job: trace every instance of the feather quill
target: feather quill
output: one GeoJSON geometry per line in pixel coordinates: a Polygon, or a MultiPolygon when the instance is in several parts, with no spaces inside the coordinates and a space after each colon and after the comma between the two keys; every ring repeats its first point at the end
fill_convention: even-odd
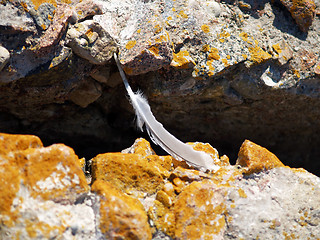
{"type": "Polygon", "coordinates": [[[145,125],[148,133],[153,142],[161,147],[169,154],[176,159],[181,161],[184,160],[188,164],[197,168],[203,171],[210,170],[218,170],[219,166],[215,165],[211,156],[205,152],[194,150],[192,146],[184,143],[171,134],[165,129],[161,123],[156,120],[146,99],[142,95],[142,93],[134,93],[131,88],[128,82],[125,74],[118,59],[117,55],[115,52],[114,57],[122,79],[129,96],[137,117],[137,124],[141,131],[143,131],[143,125],[145,125]]]}

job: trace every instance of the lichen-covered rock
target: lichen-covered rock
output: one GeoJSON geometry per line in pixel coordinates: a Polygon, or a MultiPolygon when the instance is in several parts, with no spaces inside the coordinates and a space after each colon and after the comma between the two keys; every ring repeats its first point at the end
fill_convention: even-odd
{"type": "Polygon", "coordinates": [[[226,208],[224,198],[225,194],[222,189],[216,188],[212,182],[203,181],[201,182],[194,182],[184,189],[182,193],[178,196],[173,209],[175,216],[175,230],[174,234],[176,239],[223,239],[224,234],[227,226],[225,222],[226,208]]]}
{"type": "Polygon", "coordinates": [[[98,180],[93,183],[92,187],[92,191],[100,195],[100,227],[101,231],[107,239],[137,239],[146,240],[151,239],[151,231],[150,227],[148,223],[148,219],[143,207],[139,200],[133,198],[121,192],[121,190],[114,187],[112,183],[100,180],[98,180]]]}
{"type": "Polygon", "coordinates": [[[72,49],[76,54],[94,64],[102,65],[107,63],[113,55],[116,50],[116,46],[114,41],[108,33],[97,23],[91,20],[87,20],[76,24],[68,30],[66,38],[66,45],[72,48],[72,49]]]}
{"type": "Polygon", "coordinates": [[[42,143],[38,137],[26,135],[18,135],[0,134],[0,143],[1,147],[0,158],[0,191],[1,195],[0,200],[0,216],[1,222],[0,239],[46,239],[60,237],[70,240],[72,235],[80,239],[95,239],[94,212],[90,202],[95,200],[87,194],[89,190],[84,174],[81,169],[79,160],[72,149],[62,144],[58,144],[47,147],[42,147],[42,143]],[[82,202],[78,204],[74,204],[80,197],[86,195],[88,196],[88,202],[82,202]]]}
{"type": "Polygon", "coordinates": [[[273,153],[249,141],[245,141],[239,151],[238,165],[230,165],[227,156],[219,157],[216,149],[207,144],[199,143],[191,143],[195,149],[211,154],[220,168],[216,172],[206,173],[193,169],[186,165],[174,163],[171,156],[158,156],[145,139],[137,139],[133,145],[121,153],[111,153],[101,154],[93,159],[93,182],[90,193],[82,168],[89,168],[85,164],[91,162],[77,157],[72,149],[62,144],[56,144],[45,148],[38,137],[30,135],[22,135],[0,134],[0,239],[67,239],[94,240],[102,238],[113,239],[253,239],[261,238],[270,239],[317,239],[320,235],[320,217],[319,213],[320,179],[304,170],[285,167],[273,153]]]}
{"type": "Polygon", "coordinates": [[[289,11],[301,30],[301,31],[306,32],[310,29],[309,28],[312,24],[315,14],[315,10],[316,6],[314,0],[280,0],[280,1],[289,11]]]}
{"type": "Polygon", "coordinates": [[[139,140],[134,147],[137,152],[133,151],[135,153],[110,153],[100,154],[92,159],[92,175],[93,181],[100,180],[108,182],[122,190],[123,192],[133,194],[134,196],[141,197],[154,194],[161,189],[165,182],[165,180],[169,175],[169,171],[171,167],[171,156],[163,157],[155,155],[150,155],[151,150],[147,149],[151,147],[148,142],[146,150],[145,146],[146,146],[145,140],[139,140]]]}
{"type": "Polygon", "coordinates": [[[248,140],[245,140],[241,147],[238,155],[237,164],[244,168],[243,170],[245,174],[250,174],[279,167],[284,167],[283,163],[272,153],[270,152],[266,149],[248,140]]]}

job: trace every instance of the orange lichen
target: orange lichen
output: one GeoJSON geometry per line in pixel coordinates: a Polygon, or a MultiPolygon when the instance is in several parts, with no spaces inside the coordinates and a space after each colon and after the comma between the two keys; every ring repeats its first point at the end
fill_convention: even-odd
{"type": "Polygon", "coordinates": [[[162,31],[162,27],[158,24],[154,26],[155,32],[155,34],[157,34],[161,32],[162,31]]]}
{"type": "Polygon", "coordinates": [[[300,78],[300,74],[299,70],[295,69],[294,68],[293,72],[296,76],[296,77],[300,78]]]}
{"type": "Polygon", "coordinates": [[[140,34],[141,33],[141,29],[138,29],[137,32],[138,33],[140,34]]]}
{"type": "Polygon", "coordinates": [[[173,59],[170,65],[176,68],[181,69],[187,69],[196,65],[194,61],[189,54],[188,51],[180,51],[176,54],[177,53],[173,53],[173,59]]]}
{"type": "Polygon", "coordinates": [[[159,56],[159,48],[156,46],[152,46],[147,49],[154,55],[157,56],[159,56]]]}
{"type": "Polygon", "coordinates": [[[129,50],[133,48],[136,44],[136,40],[132,40],[128,41],[125,47],[128,51],[129,50]]]}
{"type": "Polygon", "coordinates": [[[248,41],[248,34],[245,32],[241,32],[239,35],[242,39],[244,41],[248,41]]]}
{"type": "Polygon", "coordinates": [[[229,66],[228,61],[228,60],[224,58],[222,59],[221,60],[225,67],[229,66]]]}
{"type": "MultiPolygon", "coordinates": [[[[38,137],[26,135],[20,135],[0,134],[0,186],[0,213],[9,218],[3,218],[2,222],[8,226],[17,218],[18,211],[11,211],[11,206],[17,193],[20,188],[20,184],[27,188],[33,198],[41,198],[45,200],[58,200],[75,197],[77,193],[83,193],[89,190],[84,174],[81,169],[79,159],[74,153],[72,149],[60,144],[53,145],[46,148],[42,147],[42,143],[38,137]]],[[[24,201],[21,197],[19,201],[24,201]]]]}
{"type": "Polygon", "coordinates": [[[279,54],[283,51],[282,50],[279,44],[275,44],[271,46],[273,47],[272,48],[279,54]]]}
{"type": "Polygon", "coordinates": [[[245,140],[241,147],[238,155],[237,164],[243,167],[244,167],[243,172],[246,174],[251,174],[278,167],[284,167],[283,163],[272,153],[267,150],[267,149],[260,146],[248,140],[245,140]]]}
{"type": "Polygon", "coordinates": [[[210,48],[210,51],[207,58],[209,60],[218,60],[220,59],[219,50],[216,48],[210,48]]]}
{"type": "Polygon", "coordinates": [[[201,51],[204,52],[209,52],[210,50],[210,46],[207,44],[203,45],[203,46],[201,51]]]}
{"type": "Polygon", "coordinates": [[[247,198],[247,196],[243,189],[239,188],[238,190],[239,196],[243,198],[247,198]]]}
{"type": "Polygon", "coordinates": [[[0,164],[0,215],[4,215],[9,217],[7,219],[3,217],[1,219],[2,222],[9,227],[13,225],[12,221],[14,221],[17,216],[16,212],[11,212],[11,206],[16,195],[19,190],[20,186],[20,179],[21,181],[20,172],[19,170],[16,166],[9,163],[3,163],[5,164],[0,164]]]}
{"type": "Polygon", "coordinates": [[[262,50],[259,46],[254,46],[256,47],[249,47],[248,49],[250,53],[250,60],[254,63],[260,64],[261,63],[273,57],[268,53],[262,50]]]}
{"type": "Polygon", "coordinates": [[[204,24],[201,26],[201,30],[205,33],[209,33],[210,31],[210,27],[208,25],[204,24]]]}
{"type": "Polygon", "coordinates": [[[179,13],[179,17],[180,16],[183,18],[188,18],[188,15],[183,12],[185,11],[181,10],[179,13]]]}
{"type": "Polygon", "coordinates": [[[98,180],[93,183],[92,187],[92,191],[95,192],[101,196],[100,207],[100,227],[101,231],[108,239],[113,238],[110,236],[116,236],[120,239],[137,239],[148,240],[152,238],[151,231],[150,227],[148,223],[148,219],[143,207],[139,201],[123,193],[118,189],[114,187],[111,183],[105,182],[101,180],[98,180]]]}
{"type": "Polygon", "coordinates": [[[205,180],[201,182],[194,182],[188,185],[178,197],[174,205],[175,221],[175,237],[178,239],[215,239],[223,236],[226,226],[224,216],[226,209],[224,202],[223,194],[221,189],[215,191],[212,186],[212,182],[205,180]]]}
{"type": "Polygon", "coordinates": [[[83,172],[79,163],[79,160],[72,149],[62,144],[56,144],[46,148],[43,151],[35,149],[28,149],[22,152],[17,152],[14,154],[14,158],[17,164],[20,168],[24,168],[24,183],[30,188],[32,197],[41,196],[44,200],[53,199],[60,199],[75,193],[82,193],[88,191],[88,186],[83,172]],[[63,188],[55,189],[57,188],[50,189],[46,188],[46,185],[41,186],[41,183],[46,181],[57,182],[57,181],[63,183],[63,188]]]}
{"type": "Polygon", "coordinates": [[[143,141],[137,151],[142,154],[133,153],[129,154],[115,153],[111,153],[101,154],[95,157],[92,162],[92,177],[93,181],[97,180],[101,180],[112,183],[115,186],[124,191],[138,196],[145,193],[152,194],[161,189],[164,184],[164,179],[168,177],[169,173],[168,171],[171,167],[171,157],[160,157],[156,155],[144,154],[144,152],[151,152],[149,151],[145,151],[140,147],[144,144],[143,141]]]}
{"type": "Polygon", "coordinates": [[[0,133],[0,155],[3,154],[7,154],[12,151],[27,150],[25,149],[32,148],[39,148],[43,147],[43,145],[41,141],[37,136],[29,135],[18,135],[10,134],[0,133]]]}

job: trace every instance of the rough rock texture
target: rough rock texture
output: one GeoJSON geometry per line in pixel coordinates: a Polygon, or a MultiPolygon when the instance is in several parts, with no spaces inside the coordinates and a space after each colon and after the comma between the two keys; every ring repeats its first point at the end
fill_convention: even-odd
{"type": "Polygon", "coordinates": [[[219,157],[217,150],[208,144],[193,143],[195,149],[209,153],[220,168],[214,172],[203,172],[190,168],[183,162],[179,162],[169,156],[158,156],[147,141],[140,138],[129,148],[120,153],[110,153],[100,154],[90,161],[78,158],[70,147],[60,144],[44,147],[40,139],[31,135],[13,135],[1,133],[0,138],[0,239],[93,239],[189,239],[320,239],[320,202],[320,179],[304,170],[286,167],[268,150],[247,140],[243,144],[239,152],[239,159],[245,159],[245,165],[230,165],[227,156],[219,157]],[[90,188],[80,167],[90,170],[88,174],[93,176],[90,188]]]}
{"type": "Polygon", "coordinates": [[[142,135],[134,130],[134,116],[112,58],[113,52],[118,52],[120,60],[134,89],[142,89],[148,99],[155,116],[175,135],[184,141],[201,141],[210,143],[229,156],[232,163],[236,161],[237,151],[244,139],[249,139],[270,149],[287,165],[305,168],[319,175],[320,164],[317,160],[320,156],[320,123],[319,80],[320,76],[319,41],[320,22],[319,17],[319,1],[299,0],[268,1],[158,0],[153,1],[131,0],[122,1],[114,0],[61,1],[9,0],[0,2],[0,46],[6,49],[0,56],[0,130],[13,133],[29,133],[39,135],[46,143],[63,142],[75,148],[81,156],[93,157],[98,153],[121,150],[142,135]]]}

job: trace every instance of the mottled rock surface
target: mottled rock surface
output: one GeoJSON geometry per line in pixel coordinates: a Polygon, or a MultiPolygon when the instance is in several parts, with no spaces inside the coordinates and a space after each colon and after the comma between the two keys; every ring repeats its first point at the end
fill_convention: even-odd
{"type": "Polygon", "coordinates": [[[303,169],[297,169],[284,166],[277,157],[266,149],[247,140],[243,144],[239,152],[239,165],[230,165],[227,156],[219,156],[217,150],[208,144],[193,143],[195,149],[209,153],[220,170],[205,173],[191,168],[183,162],[178,162],[170,156],[158,156],[148,142],[141,138],[136,140],[133,145],[122,152],[101,154],[90,160],[79,159],[72,149],[62,144],[55,144],[45,148],[38,137],[30,135],[15,135],[0,133],[0,239],[7,239],[93,239],[151,239],[155,240],[164,239],[283,239],[320,239],[320,202],[320,179],[303,169]],[[86,178],[81,168],[88,170],[86,178]]]}
{"type": "Polygon", "coordinates": [[[148,99],[155,117],[175,135],[184,141],[201,141],[210,143],[229,156],[232,163],[236,162],[238,149],[245,138],[269,148],[287,165],[305,168],[319,175],[320,164],[317,160],[320,156],[320,110],[319,94],[320,84],[319,34],[320,28],[319,1],[306,0],[252,1],[177,0],[153,1],[131,0],[123,1],[113,0],[61,1],[11,0],[0,2],[0,46],[7,50],[0,54],[0,130],[13,133],[26,133],[39,135],[47,143],[63,142],[75,148],[81,156],[93,157],[98,153],[120,151],[142,135],[135,131],[132,108],[125,97],[125,92],[112,57],[116,51],[134,89],[141,89],[148,99]]]}

